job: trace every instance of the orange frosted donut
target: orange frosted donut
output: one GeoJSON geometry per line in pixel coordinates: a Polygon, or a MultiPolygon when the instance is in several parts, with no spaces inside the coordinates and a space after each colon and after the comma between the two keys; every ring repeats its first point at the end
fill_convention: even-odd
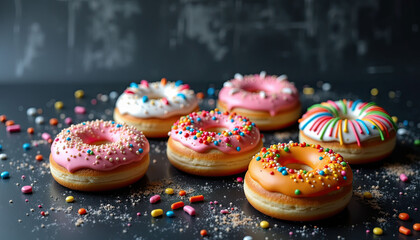
{"type": "Polygon", "coordinates": [[[58,183],[64,186],[75,190],[90,191],[100,191],[113,189],[125,186],[133,183],[140,179],[147,171],[149,164],[149,143],[143,134],[133,127],[128,126],[124,124],[118,124],[110,121],[96,120],[97,121],[84,122],[70,127],[61,131],[55,138],[51,147],[50,162],[50,166],[51,174],[58,183]]]}
{"type": "Polygon", "coordinates": [[[216,109],[213,111],[206,111],[194,112],[186,116],[181,117],[172,127],[167,148],[167,156],[172,165],[185,172],[192,174],[204,176],[223,176],[235,174],[245,171],[252,157],[262,146],[262,141],[258,128],[246,118],[238,115],[235,113],[221,112],[216,109]]]}
{"type": "Polygon", "coordinates": [[[268,149],[264,148],[257,154],[252,159],[245,177],[244,190],[247,199],[251,205],[264,214],[280,219],[296,221],[306,221],[322,219],[333,215],[344,209],[350,201],[352,194],[352,186],[353,176],[352,171],[348,163],[343,160],[342,156],[334,152],[330,149],[323,149],[318,146],[302,143],[301,144],[290,142],[288,144],[284,143],[272,145],[268,149]]]}
{"type": "Polygon", "coordinates": [[[334,101],[329,100],[309,107],[308,110],[299,121],[300,125],[299,141],[304,142],[321,145],[327,148],[332,148],[339,153],[351,164],[360,164],[367,163],[379,160],[390,154],[393,150],[396,144],[396,133],[397,127],[393,120],[385,110],[372,102],[369,103],[358,100],[354,101],[343,99],[344,100],[334,101]]]}
{"type": "Polygon", "coordinates": [[[227,110],[236,112],[241,115],[249,117],[250,120],[256,123],[261,130],[272,130],[286,127],[294,124],[300,115],[301,107],[298,92],[293,83],[289,82],[286,75],[277,76],[273,75],[266,76],[265,71],[258,74],[241,76],[241,74],[236,74],[234,79],[225,82],[223,88],[220,90],[218,100],[218,107],[223,111],[227,110]]]}

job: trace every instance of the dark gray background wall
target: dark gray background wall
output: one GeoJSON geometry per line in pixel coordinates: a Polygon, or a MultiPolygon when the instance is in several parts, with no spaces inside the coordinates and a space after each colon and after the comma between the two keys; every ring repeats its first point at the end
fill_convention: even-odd
{"type": "Polygon", "coordinates": [[[327,1],[304,0],[284,1],[267,0],[263,1],[245,0],[226,1],[184,0],[142,1],[112,0],[1,0],[0,5],[0,83],[11,82],[104,82],[127,81],[143,79],[157,80],[163,77],[194,82],[198,81],[220,83],[232,77],[235,72],[254,73],[264,70],[272,74],[287,73],[292,80],[299,82],[312,82],[320,80],[340,83],[346,81],[362,82],[371,79],[389,81],[414,82],[420,77],[420,0],[403,0],[383,1],[379,0],[327,1]]]}

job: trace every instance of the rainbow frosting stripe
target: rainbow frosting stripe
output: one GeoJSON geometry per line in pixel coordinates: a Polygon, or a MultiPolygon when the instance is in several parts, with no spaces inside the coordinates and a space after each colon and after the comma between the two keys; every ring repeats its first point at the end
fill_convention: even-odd
{"type": "Polygon", "coordinates": [[[360,146],[363,141],[373,138],[380,137],[382,141],[389,137],[391,131],[396,131],[397,127],[395,123],[387,112],[382,108],[378,106],[373,102],[363,102],[360,100],[353,101],[344,99],[337,101],[333,101],[329,100],[309,107],[307,111],[299,121],[299,129],[307,136],[315,140],[328,141],[339,141],[341,145],[355,143],[360,146]]]}

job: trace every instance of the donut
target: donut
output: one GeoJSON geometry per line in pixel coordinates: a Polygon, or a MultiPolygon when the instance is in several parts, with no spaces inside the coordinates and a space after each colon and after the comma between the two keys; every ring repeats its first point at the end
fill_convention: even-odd
{"type": "Polygon", "coordinates": [[[142,133],[133,127],[109,121],[97,120],[81,123],[62,130],[55,138],[51,147],[51,153],[49,158],[51,174],[58,183],[68,188],[83,191],[100,191],[109,190],[126,186],[135,182],[144,176],[149,166],[149,145],[148,141],[142,133]]]}
{"type": "Polygon", "coordinates": [[[193,90],[190,90],[189,85],[185,84],[181,81],[173,82],[169,82],[164,78],[159,82],[154,82],[150,83],[143,79],[140,84],[132,83],[117,100],[114,112],[114,120],[118,122],[127,124],[135,127],[148,137],[166,137],[173,123],[182,116],[194,111],[198,111],[198,100],[195,95],[193,90]]]}
{"type": "Polygon", "coordinates": [[[299,141],[315,144],[334,149],[339,153],[351,164],[362,164],[377,161],[384,158],[392,152],[396,144],[396,133],[397,127],[394,121],[384,109],[378,106],[373,102],[363,102],[360,100],[353,101],[344,99],[337,101],[329,101],[311,106],[299,121],[299,141]]]}
{"type": "Polygon", "coordinates": [[[338,213],[344,209],[348,204],[352,196],[352,186],[353,176],[351,168],[341,155],[336,153],[332,150],[311,144],[290,142],[271,145],[268,149],[264,148],[254,156],[249,165],[249,168],[245,176],[244,185],[244,193],[249,203],[257,210],[269,216],[280,219],[294,221],[308,221],[317,220],[329,217],[338,213]]]}
{"type": "Polygon", "coordinates": [[[259,74],[242,76],[241,74],[236,74],[233,80],[225,82],[219,93],[217,107],[223,111],[233,111],[241,115],[246,116],[252,121],[257,124],[260,130],[271,130],[283,128],[294,124],[300,116],[301,107],[298,92],[293,83],[289,82],[286,75],[276,76],[266,76],[265,71],[259,74]]]}
{"type": "Polygon", "coordinates": [[[221,112],[217,109],[210,111],[204,111],[194,112],[181,118],[173,124],[172,128],[169,134],[167,149],[167,156],[171,164],[178,169],[191,174],[203,176],[224,176],[231,175],[246,171],[250,160],[255,153],[262,147],[262,140],[258,129],[255,124],[251,122],[245,117],[240,116],[235,113],[221,112]]]}

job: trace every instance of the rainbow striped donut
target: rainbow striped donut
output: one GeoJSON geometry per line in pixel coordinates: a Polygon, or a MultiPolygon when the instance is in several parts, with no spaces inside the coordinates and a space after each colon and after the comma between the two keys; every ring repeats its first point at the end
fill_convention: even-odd
{"type": "Polygon", "coordinates": [[[397,126],[388,113],[382,108],[378,106],[373,102],[363,102],[359,100],[354,101],[343,99],[344,100],[334,101],[329,100],[309,107],[307,111],[299,121],[299,126],[300,132],[299,136],[300,142],[304,142],[321,145],[325,147],[332,148],[342,155],[348,162],[358,164],[372,162],[383,158],[391,153],[395,146],[397,126]]]}

